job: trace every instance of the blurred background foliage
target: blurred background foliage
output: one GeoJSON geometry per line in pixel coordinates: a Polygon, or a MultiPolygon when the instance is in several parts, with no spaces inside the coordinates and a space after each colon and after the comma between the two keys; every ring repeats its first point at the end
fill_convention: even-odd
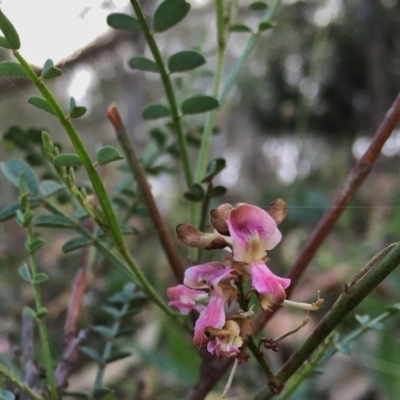
{"type": "MultiPolygon", "coordinates": [[[[283,242],[270,253],[270,265],[276,272],[285,273],[357,159],[361,157],[381,119],[400,88],[400,4],[398,0],[283,0],[274,18],[277,26],[261,37],[219,116],[211,150],[212,157],[224,157],[228,163],[218,182],[228,188],[228,194],[211,204],[246,202],[265,207],[277,197],[285,198],[289,211],[287,219],[282,223],[283,242]]],[[[185,189],[169,126],[142,121],[141,112],[146,103],[164,100],[159,75],[128,71],[127,58],[147,52],[143,39],[137,35],[108,31],[92,43],[59,63],[65,74],[50,85],[62,104],[66,105],[71,94],[90,111],[76,125],[92,157],[100,146],[116,144],[114,133],[104,114],[110,103],[116,101],[133,140],[147,165],[153,192],[173,236],[176,224],[189,221],[189,204],[181,197],[185,189]],[[160,134],[167,142],[160,151],[160,134]]],[[[314,301],[318,289],[325,300],[323,308],[311,317],[318,321],[340,294],[342,283],[347,281],[387,243],[399,240],[400,227],[399,186],[400,130],[395,130],[371,174],[315,258],[292,298],[301,301],[314,301]]],[[[188,336],[167,321],[153,306],[149,305],[130,321],[138,330],[123,347],[133,352],[133,356],[110,365],[106,371],[105,384],[115,389],[115,399],[180,399],[196,378],[200,360],[188,336]]],[[[400,399],[400,320],[395,317],[385,323],[383,330],[368,332],[351,345],[351,354],[336,354],[326,365],[322,375],[315,374],[302,385],[292,399],[400,399]]],[[[55,119],[27,105],[27,98],[36,91],[30,83],[0,79],[1,160],[24,156],[41,177],[49,172],[41,161],[37,132],[45,128],[67,153],[72,147],[55,119]]],[[[20,328],[23,306],[32,302],[31,288],[20,280],[17,269],[27,257],[23,250],[24,232],[11,220],[0,225],[0,357],[17,367],[20,362],[20,328]]],[[[139,197],[127,196],[123,189],[135,189],[135,185],[120,163],[102,167],[101,173],[122,218],[137,230],[137,235],[128,238],[132,253],[161,294],[174,280],[139,197]]],[[[189,75],[179,75],[174,82],[179,99],[191,92],[210,92],[215,55],[215,33],[212,1],[196,0],[186,21],[156,39],[166,57],[181,49],[201,50],[207,59],[207,64],[189,75]]],[[[79,251],[64,256],[60,247],[72,237],[68,230],[46,231],[42,230],[47,243],[39,253],[40,267],[50,275],[50,281],[42,286],[44,302],[49,310],[48,324],[55,356],[60,357],[61,336],[71,283],[79,263],[79,251]]],[[[80,321],[82,329],[108,320],[100,309],[111,295],[122,288],[127,279],[93,252],[89,287],[80,321]]],[[[399,301],[400,271],[395,271],[357,310],[358,314],[380,315],[385,305],[399,301]]],[[[246,398],[264,383],[263,374],[251,359],[247,365],[239,368],[230,394],[231,398],[246,398]]],[[[265,328],[265,337],[276,337],[298,325],[305,316],[301,312],[281,310],[265,328]]],[[[70,382],[70,389],[91,389],[97,367],[85,357],[70,382]]],[[[283,342],[279,353],[268,354],[276,368],[306,336],[314,326],[311,321],[306,327],[283,342]]],[[[243,50],[248,33],[232,33],[229,38],[225,69],[227,73],[243,50]]],[[[203,121],[198,117],[183,122],[192,144],[191,154],[195,163],[197,135],[203,121]]],[[[1,176],[0,209],[16,202],[17,191],[1,176]]],[[[252,26],[258,16],[246,8],[249,2],[241,0],[238,21],[252,26]]],[[[96,3],[109,12],[130,10],[129,5],[108,1],[96,3]]],[[[348,333],[359,325],[352,316],[341,325],[340,333],[348,333]]],[[[182,245],[175,243],[188,267],[191,263],[182,245]]],[[[89,4],[78,17],[84,20],[94,6],[89,4]]],[[[219,398],[223,381],[208,399],[219,398]]],[[[94,332],[89,339],[91,344],[100,342],[100,338],[94,332]]],[[[80,184],[87,185],[86,175],[77,173],[80,184]]],[[[71,212],[71,206],[59,199],[65,212],[71,212]]],[[[146,0],[146,11],[152,11],[154,3],[146,0]]],[[[2,61],[10,56],[9,52],[0,51],[2,61]]],[[[205,256],[210,259],[220,256],[213,252],[205,256]]]]}

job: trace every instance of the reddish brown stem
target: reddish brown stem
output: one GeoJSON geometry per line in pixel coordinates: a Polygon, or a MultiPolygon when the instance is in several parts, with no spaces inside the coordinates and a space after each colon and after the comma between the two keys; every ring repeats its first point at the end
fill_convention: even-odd
{"type": "Polygon", "coordinates": [[[168,234],[168,232],[153,196],[144,171],[136,151],[131,141],[128,136],[122,121],[116,104],[111,104],[107,111],[107,115],[116,132],[117,138],[120,143],[132,172],[136,178],[148,209],[153,223],[156,228],[159,239],[177,281],[183,283],[184,268],[168,234]]]}
{"type": "MultiPolygon", "coordinates": [[[[377,130],[368,149],[362,157],[353,168],[342,188],[335,197],[331,207],[327,211],[321,219],[313,231],[308,241],[292,266],[287,276],[293,281],[287,291],[289,297],[294,288],[318,249],[332,229],[342,213],[343,213],[362,183],[368,175],[382,148],[394,129],[400,118],[400,93],[399,93],[384,118],[377,130]]],[[[202,400],[227,370],[231,364],[231,360],[226,360],[215,365],[216,360],[204,358],[199,379],[187,396],[185,400],[202,400]]],[[[261,331],[265,325],[279,308],[275,307],[271,312],[267,312],[261,313],[255,318],[253,328],[255,334],[261,331]]]]}
{"type": "MultiPolygon", "coordinates": [[[[87,334],[83,331],[77,336],[78,321],[82,308],[83,300],[87,287],[87,271],[89,260],[89,255],[90,247],[88,246],[82,249],[80,258],[79,267],[72,286],[72,290],[63,332],[64,346],[63,358],[57,366],[55,374],[58,388],[62,388],[66,386],[69,377],[76,365],[79,355],[78,351],[79,347],[86,338],[87,334]]],[[[93,231],[94,227],[93,221],[88,219],[83,222],[89,231],[93,231]]]]}

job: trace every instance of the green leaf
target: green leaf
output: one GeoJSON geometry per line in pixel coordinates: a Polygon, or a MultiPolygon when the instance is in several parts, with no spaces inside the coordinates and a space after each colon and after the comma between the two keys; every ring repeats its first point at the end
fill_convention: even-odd
{"type": "Polygon", "coordinates": [[[34,215],[32,211],[27,211],[23,212],[22,210],[18,210],[16,214],[17,218],[17,222],[22,226],[24,227],[28,227],[30,224],[34,215]]]}
{"type": "Polygon", "coordinates": [[[115,336],[115,338],[119,338],[125,336],[131,335],[137,331],[137,328],[126,328],[126,329],[119,330],[115,336]]]}
{"type": "Polygon", "coordinates": [[[152,120],[161,118],[168,117],[171,115],[170,109],[167,107],[163,105],[159,104],[153,104],[155,105],[150,105],[145,108],[142,112],[142,118],[145,120],[152,120]]]}
{"type": "Polygon", "coordinates": [[[227,188],[223,186],[216,186],[214,187],[213,187],[210,194],[210,198],[222,196],[226,194],[227,192],[227,188]]]}
{"type": "Polygon", "coordinates": [[[97,400],[99,400],[108,395],[113,392],[111,391],[113,390],[106,388],[98,388],[100,389],[96,389],[93,393],[93,398],[97,400]]]}
{"type": "Polygon", "coordinates": [[[140,313],[143,311],[143,307],[141,306],[137,306],[139,307],[133,307],[126,311],[122,316],[122,318],[127,318],[140,313]]]}
{"type": "Polygon", "coordinates": [[[6,48],[7,49],[11,49],[11,47],[6,38],[2,36],[0,36],[0,47],[6,48]]]}
{"type": "Polygon", "coordinates": [[[137,19],[129,15],[122,13],[113,13],[107,16],[107,24],[114,29],[132,31],[141,31],[142,29],[141,25],[137,19]]]}
{"type": "Polygon", "coordinates": [[[263,11],[267,9],[268,7],[269,6],[265,3],[260,1],[255,1],[257,2],[254,2],[249,5],[249,9],[255,11],[263,11]]]}
{"type": "Polygon", "coordinates": [[[115,318],[120,318],[122,315],[121,310],[115,307],[109,306],[103,306],[102,309],[103,310],[108,314],[114,317],[115,318]]]}
{"type": "Polygon", "coordinates": [[[158,7],[155,11],[153,16],[152,23],[153,30],[156,32],[162,32],[167,30],[182,21],[188,13],[190,9],[190,4],[183,0],[164,0],[158,7]]]}
{"type": "Polygon", "coordinates": [[[3,33],[7,41],[13,50],[18,50],[20,47],[20,41],[19,36],[16,30],[13,25],[4,14],[0,9],[0,29],[3,33]]]}
{"type": "Polygon", "coordinates": [[[205,64],[206,62],[204,56],[197,52],[193,51],[181,51],[171,56],[168,61],[168,67],[171,73],[178,72],[182,72],[192,70],[205,64]]]}
{"type": "Polygon", "coordinates": [[[351,349],[349,344],[347,343],[344,344],[338,343],[335,346],[335,347],[337,350],[339,352],[343,354],[348,355],[351,353],[351,349]]]}
{"type": "Polygon", "coordinates": [[[54,158],[53,163],[55,167],[78,167],[82,165],[82,162],[78,155],[74,154],[63,154],[54,158]]]}
{"type": "MultiPolygon", "coordinates": [[[[4,209],[0,212],[0,222],[2,222],[12,218],[16,215],[17,211],[21,210],[21,206],[17,203],[10,206],[4,209]]],[[[36,208],[41,204],[40,200],[34,199],[30,199],[29,204],[31,209],[36,208]]]]}
{"type": "Polygon", "coordinates": [[[130,68],[136,70],[140,70],[150,72],[159,73],[159,69],[156,63],[153,61],[145,57],[141,56],[131,58],[128,62],[128,64],[130,68]]]}
{"type": "Polygon", "coordinates": [[[69,117],[75,119],[80,118],[86,114],[87,110],[87,108],[83,106],[77,106],[70,112],[69,117]]]}
{"type": "Polygon", "coordinates": [[[36,284],[40,284],[45,282],[48,281],[49,278],[47,274],[45,273],[37,273],[33,278],[33,282],[36,284]]]}
{"type": "Polygon", "coordinates": [[[105,146],[98,151],[96,155],[96,159],[97,163],[101,165],[104,164],[123,159],[125,157],[122,157],[119,153],[117,149],[111,146],[105,146]]]}
{"type": "Polygon", "coordinates": [[[88,399],[90,398],[90,394],[85,392],[79,391],[65,391],[62,393],[64,397],[65,396],[75,397],[88,399]]]}
{"type": "Polygon", "coordinates": [[[79,220],[84,219],[89,217],[89,215],[87,211],[82,207],[80,208],[78,208],[75,213],[75,217],[79,220]]]}
{"type": "Polygon", "coordinates": [[[356,313],[355,318],[359,323],[359,324],[363,326],[367,325],[370,320],[370,316],[368,315],[361,315],[357,314],[356,313]]]}
{"type": "Polygon", "coordinates": [[[62,75],[62,72],[60,68],[54,67],[54,64],[52,60],[50,59],[48,59],[45,63],[42,70],[41,76],[45,79],[50,79],[58,77],[58,76],[62,75]]]}
{"type": "Polygon", "coordinates": [[[59,182],[52,180],[45,180],[40,183],[39,188],[40,194],[45,198],[49,197],[61,190],[65,188],[66,188],[65,184],[61,182],[59,182]]]}
{"type": "Polygon", "coordinates": [[[183,114],[195,114],[204,113],[210,111],[219,107],[219,103],[217,99],[211,96],[205,95],[200,95],[187,99],[183,102],[181,106],[181,110],[183,114]]]}
{"type": "Polygon", "coordinates": [[[167,136],[165,132],[159,128],[152,128],[150,132],[151,137],[157,144],[159,148],[163,148],[167,141],[167,136]]]}
{"type": "Polygon", "coordinates": [[[218,158],[213,160],[208,164],[207,169],[206,175],[201,182],[204,183],[211,183],[214,178],[217,175],[226,167],[226,160],[222,158],[218,158]]]}
{"type": "Polygon", "coordinates": [[[32,308],[25,306],[23,312],[25,315],[33,319],[36,319],[37,318],[37,314],[36,313],[32,308]]]}
{"type": "Polygon", "coordinates": [[[47,100],[41,97],[37,96],[32,96],[28,98],[28,103],[36,107],[41,110],[51,114],[53,115],[57,115],[56,114],[54,110],[51,105],[47,102],[47,100]]]}
{"type": "Polygon", "coordinates": [[[98,351],[90,347],[86,346],[81,346],[79,349],[81,353],[85,354],[87,356],[95,361],[100,364],[103,364],[103,361],[101,356],[98,351]]]}
{"type": "Polygon", "coordinates": [[[28,164],[23,161],[19,159],[12,159],[8,161],[1,163],[0,167],[2,171],[6,177],[11,183],[17,187],[19,186],[19,177],[21,173],[25,173],[27,181],[30,196],[31,195],[36,196],[39,190],[36,176],[32,168],[28,164]]]}
{"type": "Polygon", "coordinates": [[[25,281],[31,283],[32,281],[32,276],[30,271],[27,265],[28,264],[23,264],[18,270],[18,272],[21,278],[25,281]]]}
{"type": "Polygon", "coordinates": [[[73,221],[66,217],[59,215],[42,215],[35,218],[34,222],[33,222],[35,226],[43,227],[58,228],[75,228],[75,224],[73,221]]]}
{"type": "Polygon", "coordinates": [[[45,317],[48,313],[48,309],[45,307],[40,307],[37,311],[36,313],[37,317],[37,318],[41,318],[45,317]]]}
{"type": "Polygon", "coordinates": [[[203,188],[201,185],[196,183],[197,184],[193,184],[188,191],[184,193],[184,196],[187,200],[195,202],[199,202],[203,200],[205,195],[205,193],[203,188]]]}
{"type": "Polygon", "coordinates": [[[106,364],[126,358],[132,355],[132,353],[131,352],[123,351],[117,351],[110,355],[105,361],[106,364]]]}
{"type": "Polygon", "coordinates": [[[26,243],[26,246],[25,246],[29,253],[33,254],[45,244],[45,241],[42,239],[34,239],[33,241],[26,243]]]}
{"type": "Polygon", "coordinates": [[[15,394],[9,391],[4,389],[0,389],[0,400],[15,400],[15,394]]]}
{"type": "Polygon", "coordinates": [[[252,29],[247,26],[243,24],[235,24],[231,26],[230,27],[230,31],[235,32],[245,32],[252,33],[252,29]]]}
{"type": "Polygon", "coordinates": [[[19,63],[12,61],[1,61],[0,64],[0,75],[2,76],[17,77],[17,78],[30,79],[29,75],[27,73],[19,63]]]}
{"type": "Polygon", "coordinates": [[[260,32],[262,32],[270,29],[276,26],[276,24],[271,22],[270,22],[265,21],[260,23],[258,28],[260,32]]]}
{"type": "Polygon", "coordinates": [[[98,326],[93,326],[92,325],[91,330],[107,338],[112,338],[114,335],[113,329],[110,328],[106,326],[100,325],[96,325],[98,326]]]}
{"type": "Polygon", "coordinates": [[[400,303],[394,303],[396,304],[392,304],[385,307],[385,310],[391,312],[396,313],[400,311],[400,303]]]}
{"type": "Polygon", "coordinates": [[[81,248],[86,246],[92,244],[92,238],[80,237],[71,240],[64,244],[62,248],[63,253],[67,253],[81,248]]]}

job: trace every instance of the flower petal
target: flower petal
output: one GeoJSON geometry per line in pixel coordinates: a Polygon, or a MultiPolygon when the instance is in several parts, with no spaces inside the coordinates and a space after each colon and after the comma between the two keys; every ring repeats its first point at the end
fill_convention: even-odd
{"type": "Polygon", "coordinates": [[[231,275],[233,271],[231,267],[219,262],[212,262],[208,263],[195,266],[189,268],[185,271],[184,282],[185,285],[191,288],[197,289],[204,288],[212,288],[216,289],[219,282],[223,279],[231,275]]]}
{"type": "Polygon", "coordinates": [[[176,307],[182,314],[187,315],[193,310],[201,312],[205,309],[205,305],[200,303],[208,299],[208,293],[200,290],[195,290],[187,287],[183,285],[179,285],[167,289],[167,294],[171,301],[167,304],[170,306],[176,307]]]}
{"type": "Polygon", "coordinates": [[[250,264],[249,269],[252,279],[252,284],[253,286],[259,294],[270,295],[272,301],[277,304],[281,304],[286,297],[285,289],[290,285],[290,279],[281,278],[273,274],[263,261],[255,261],[250,264]]]}
{"type": "Polygon", "coordinates": [[[274,248],[279,242],[282,236],[275,221],[267,212],[256,206],[241,203],[236,205],[234,209],[229,213],[228,220],[229,231],[232,238],[234,259],[237,261],[243,261],[248,262],[260,260],[265,256],[265,251],[274,248]]]}
{"type": "Polygon", "coordinates": [[[225,297],[221,293],[213,291],[211,294],[209,303],[196,322],[194,333],[193,343],[197,346],[202,346],[208,344],[208,339],[204,332],[206,327],[210,326],[214,328],[222,328],[225,323],[225,311],[224,313],[225,297]]]}

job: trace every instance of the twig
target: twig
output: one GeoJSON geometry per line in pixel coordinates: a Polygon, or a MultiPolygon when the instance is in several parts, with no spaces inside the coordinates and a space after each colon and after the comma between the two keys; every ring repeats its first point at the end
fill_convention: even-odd
{"type": "Polygon", "coordinates": [[[128,136],[124,125],[121,119],[119,111],[116,104],[111,104],[107,111],[107,115],[115,130],[117,138],[120,143],[132,172],[135,175],[148,209],[153,223],[156,228],[159,239],[174,274],[178,282],[183,282],[184,268],[170,239],[167,229],[161,216],[153,196],[144,171],[136,151],[131,141],[128,136]]]}
{"type": "MultiPolygon", "coordinates": [[[[34,350],[34,334],[33,319],[24,314],[22,316],[22,336],[21,340],[24,365],[24,382],[30,387],[39,387],[40,376],[40,372],[38,368],[35,363],[34,350]]],[[[20,395],[21,400],[26,400],[30,399],[29,394],[23,392],[20,395]]]]}
{"type": "MultiPolygon", "coordinates": [[[[90,247],[88,246],[82,249],[80,258],[79,267],[74,280],[65,322],[63,335],[64,345],[63,359],[59,363],[56,369],[55,373],[57,388],[63,388],[67,386],[67,382],[74,369],[79,358],[79,347],[88,335],[85,331],[81,331],[76,337],[79,316],[82,309],[83,300],[87,287],[87,271],[89,264],[89,255],[90,247]]],[[[93,232],[94,226],[93,221],[89,219],[83,222],[89,232],[93,232]]]]}
{"type": "Polygon", "coordinates": [[[70,376],[76,367],[80,357],[79,348],[86,339],[87,339],[88,333],[86,330],[82,330],[74,339],[70,340],[63,353],[63,359],[59,363],[56,369],[55,374],[58,389],[62,389],[66,387],[70,376]]]}
{"type": "MultiPolygon", "coordinates": [[[[301,252],[298,258],[289,271],[288,277],[292,279],[292,283],[287,290],[289,296],[291,292],[325,238],[329,233],[344,210],[354,196],[357,190],[368,174],[386,141],[389,137],[398,122],[400,118],[400,93],[399,93],[386,114],[382,122],[378,128],[369,147],[363,156],[354,167],[345,183],[333,202],[333,206],[327,211],[315,228],[308,242],[301,252]]],[[[188,394],[185,400],[202,400],[231,365],[230,359],[224,362],[220,362],[218,366],[212,366],[202,365],[200,377],[198,381],[188,394]],[[198,390],[198,395],[194,394],[194,389],[198,390]]],[[[269,313],[261,313],[255,318],[253,328],[255,333],[260,332],[268,321],[279,307],[274,307],[273,311],[269,313]]],[[[207,362],[203,360],[203,364],[207,362]]]]}
{"type": "MultiPolygon", "coordinates": [[[[390,252],[378,261],[373,268],[371,268],[361,281],[352,290],[348,292],[343,291],[341,295],[329,311],[316,326],[311,334],[305,341],[299,349],[295,351],[282,367],[277,376],[281,382],[286,382],[297,370],[335,328],[357,305],[363,301],[365,297],[391,273],[400,263],[400,243],[397,243],[390,251],[390,252]]],[[[270,389],[265,389],[256,399],[264,399],[269,398],[270,389]]]]}
{"type": "Polygon", "coordinates": [[[20,381],[19,377],[18,377],[12,373],[9,369],[2,364],[0,362],[0,376],[3,376],[15,386],[17,387],[29,395],[32,399],[37,400],[44,400],[44,398],[39,394],[32,390],[29,386],[24,383],[20,381]]]}

